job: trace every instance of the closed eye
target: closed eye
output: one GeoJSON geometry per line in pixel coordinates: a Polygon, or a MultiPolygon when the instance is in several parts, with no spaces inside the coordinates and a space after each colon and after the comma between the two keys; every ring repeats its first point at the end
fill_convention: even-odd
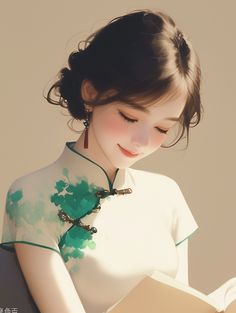
{"type": "Polygon", "coordinates": [[[119,110],[119,114],[127,121],[130,122],[134,123],[132,122],[136,122],[139,120],[129,118],[120,111],[119,110]]]}
{"type": "MultiPolygon", "coordinates": [[[[132,123],[137,122],[139,121],[136,119],[132,119],[123,114],[121,111],[118,111],[119,113],[122,117],[122,118],[128,122],[132,123]]],[[[156,129],[162,133],[166,134],[168,131],[169,130],[165,130],[158,127],[155,127],[156,129]]]]}

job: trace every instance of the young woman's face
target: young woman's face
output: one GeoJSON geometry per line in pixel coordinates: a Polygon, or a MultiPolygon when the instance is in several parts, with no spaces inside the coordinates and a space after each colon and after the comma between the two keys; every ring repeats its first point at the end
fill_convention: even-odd
{"type": "Polygon", "coordinates": [[[158,149],[165,140],[167,136],[166,131],[174,126],[178,122],[176,121],[169,120],[169,118],[174,118],[178,119],[184,108],[186,100],[185,96],[181,96],[177,99],[167,101],[157,105],[146,107],[147,112],[142,111],[131,106],[125,105],[119,102],[114,102],[110,104],[94,107],[90,125],[91,131],[93,136],[103,153],[113,166],[117,168],[124,168],[130,166],[139,160],[149,155],[158,149]]]}

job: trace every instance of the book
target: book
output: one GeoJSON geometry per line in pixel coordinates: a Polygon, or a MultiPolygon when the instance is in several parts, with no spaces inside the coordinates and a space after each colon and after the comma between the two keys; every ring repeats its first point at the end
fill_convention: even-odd
{"type": "Polygon", "coordinates": [[[138,284],[123,297],[105,312],[108,313],[214,313],[218,312],[223,313],[236,313],[236,277],[231,278],[214,291],[209,294],[205,294],[159,271],[155,271],[150,274],[145,276],[138,284]]]}

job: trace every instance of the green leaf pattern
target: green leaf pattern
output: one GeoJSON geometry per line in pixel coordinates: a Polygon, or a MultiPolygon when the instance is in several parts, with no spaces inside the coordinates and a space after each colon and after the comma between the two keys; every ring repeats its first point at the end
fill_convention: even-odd
{"type": "MultiPolygon", "coordinates": [[[[96,192],[104,189],[93,184],[89,184],[86,178],[76,177],[76,184],[71,184],[69,177],[69,172],[67,168],[63,168],[62,173],[64,178],[57,181],[56,180],[55,187],[56,192],[49,195],[50,202],[65,212],[73,220],[82,218],[87,215],[92,213],[92,210],[98,206],[100,199],[96,194],[96,192]]],[[[50,226],[53,222],[57,226],[59,222],[62,227],[67,221],[62,221],[54,211],[47,211],[45,201],[40,199],[36,201],[25,201],[22,188],[15,191],[9,190],[7,194],[6,205],[6,212],[11,220],[13,221],[17,227],[24,227],[26,223],[35,226],[35,233],[39,235],[42,234],[42,230],[38,228],[36,223],[40,221],[47,222],[50,226]]],[[[75,259],[84,257],[83,249],[87,247],[90,249],[96,249],[96,244],[92,239],[92,234],[87,230],[77,225],[72,225],[59,239],[59,248],[64,261],[66,262],[71,258],[75,259]]],[[[78,265],[74,268],[78,270],[78,265]]]]}
{"type": "Polygon", "coordinates": [[[6,205],[6,212],[11,220],[14,220],[16,226],[19,227],[23,227],[25,223],[32,225],[34,225],[40,220],[43,218],[45,211],[45,203],[41,200],[36,201],[33,204],[29,201],[19,201],[23,199],[23,192],[20,188],[14,192],[13,193],[10,189],[7,194],[6,205]]]}
{"type": "MultiPolygon", "coordinates": [[[[77,182],[74,184],[72,184],[69,179],[69,173],[68,169],[64,168],[62,172],[68,181],[62,180],[57,181],[55,185],[56,192],[50,196],[50,200],[64,212],[73,220],[82,218],[87,215],[91,213],[93,209],[97,207],[101,199],[96,196],[96,192],[104,189],[97,186],[93,184],[89,184],[85,177],[82,179],[76,176],[77,182]]],[[[92,234],[87,230],[83,228],[78,225],[73,225],[61,238],[59,243],[59,247],[63,257],[66,263],[70,258],[84,258],[84,253],[82,250],[87,247],[91,249],[96,249],[96,243],[92,239],[92,234]]]]}

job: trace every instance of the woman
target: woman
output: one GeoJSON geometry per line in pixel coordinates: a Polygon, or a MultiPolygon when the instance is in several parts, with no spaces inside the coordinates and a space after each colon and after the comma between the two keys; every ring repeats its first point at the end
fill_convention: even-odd
{"type": "Polygon", "coordinates": [[[178,185],[173,179],[164,175],[129,168],[136,162],[160,148],[177,125],[182,129],[178,142],[186,130],[188,140],[190,124],[198,125],[201,115],[199,60],[190,42],[168,15],[158,11],[136,10],[128,14],[116,18],[87,38],[85,49],[72,52],[69,58],[69,68],[61,69],[58,79],[49,90],[46,97],[48,102],[67,108],[73,119],[84,120],[85,129],[76,142],[67,142],[59,158],[51,164],[15,180],[8,190],[2,242],[2,246],[15,252],[31,295],[41,313],[62,312],[99,313],[104,312],[126,294],[147,274],[157,269],[188,284],[188,240],[198,227],[178,185]],[[58,100],[51,98],[53,91],[58,100]]]}

